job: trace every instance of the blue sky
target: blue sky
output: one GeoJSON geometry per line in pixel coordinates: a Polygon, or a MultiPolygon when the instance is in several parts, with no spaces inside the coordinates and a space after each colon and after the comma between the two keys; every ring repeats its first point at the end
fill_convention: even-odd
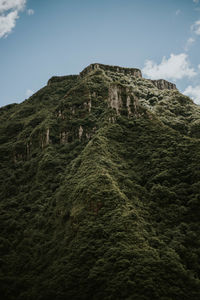
{"type": "Polygon", "coordinates": [[[179,90],[192,97],[196,103],[200,103],[200,0],[70,0],[0,0],[0,106],[15,102],[22,102],[34,92],[43,87],[51,76],[56,75],[78,74],[83,68],[94,62],[129,67],[136,67],[141,69],[144,77],[154,79],[163,78],[176,83],[179,90]]]}

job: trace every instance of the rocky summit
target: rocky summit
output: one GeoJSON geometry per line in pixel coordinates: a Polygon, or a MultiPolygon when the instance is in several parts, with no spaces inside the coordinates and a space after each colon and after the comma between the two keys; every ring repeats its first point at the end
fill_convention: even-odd
{"type": "Polygon", "coordinates": [[[53,76],[45,87],[20,104],[13,104],[0,108],[0,192],[1,206],[0,223],[1,227],[0,248],[0,294],[2,300],[121,300],[200,300],[200,221],[199,217],[200,197],[200,107],[189,98],[180,93],[174,84],[163,79],[157,80],[144,79],[139,69],[104,65],[95,63],[84,69],[79,75],[53,76]]]}

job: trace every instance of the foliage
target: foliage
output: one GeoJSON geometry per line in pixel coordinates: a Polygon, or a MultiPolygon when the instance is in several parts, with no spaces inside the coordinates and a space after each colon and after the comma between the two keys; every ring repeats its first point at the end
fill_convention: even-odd
{"type": "Polygon", "coordinates": [[[0,286],[1,299],[9,300],[84,299],[93,299],[184,300],[198,300],[200,296],[200,235],[199,216],[200,192],[200,175],[199,164],[200,158],[199,119],[200,109],[188,98],[176,91],[158,90],[150,81],[122,74],[112,68],[104,70],[95,70],[83,76],[75,76],[53,77],[46,86],[21,104],[0,108],[0,135],[1,139],[0,154],[1,210],[0,223],[1,227],[0,248],[1,257],[0,286]],[[109,90],[116,85],[122,89],[122,106],[118,115],[110,105],[109,90]],[[128,110],[126,100],[129,95],[131,100],[131,114],[128,110]]]}

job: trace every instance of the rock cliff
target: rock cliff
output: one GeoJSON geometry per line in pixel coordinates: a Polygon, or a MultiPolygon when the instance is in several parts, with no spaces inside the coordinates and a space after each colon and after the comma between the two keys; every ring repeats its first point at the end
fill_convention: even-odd
{"type": "Polygon", "coordinates": [[[109,71],[114,72],[121,73],[125,75],[129,75],[141,78],[142,76],[142,74],[140,70],[136,68],[128,68],[116,66],[107,65],[96,63],[94,63],[85,68],[81,73],[80,71],[80,76],[84,76],[92,71],[100,69],[105,71],[109,71]]]}
{"type": "Polygon", "coordinates": [[[161,79],[159,80],[151,80],[151,81],[158,89],[162,90],[166,89],[171,90],[175,90],[177,89],[175,84],[165,80],[161,79]]]}

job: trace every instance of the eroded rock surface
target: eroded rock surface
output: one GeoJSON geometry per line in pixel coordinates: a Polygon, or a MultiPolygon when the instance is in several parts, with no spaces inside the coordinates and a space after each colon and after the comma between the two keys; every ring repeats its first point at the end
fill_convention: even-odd
{"type": "Polygon", "coordinates": [[[158,89],[162,90],[166,89],[171,90],[177,90],[176,86],[175,84],[163,79],[158,79],[160,80],[151,80],[151,81],[158,89]]]}
{"type": "Polygon", "coordinates": [[[101,70],[107,71],[111,71],[115,72],[122,73],[125,75],[131,75],[137,77],[142,78],[142,75],[141,70],[140,70],[136,68],[130,68],[115,66],[106,65],[102,64],[94,63],[85,68],[80,74],[80,76],[84,76],[94,70],[103,69],[101,70]]]}

